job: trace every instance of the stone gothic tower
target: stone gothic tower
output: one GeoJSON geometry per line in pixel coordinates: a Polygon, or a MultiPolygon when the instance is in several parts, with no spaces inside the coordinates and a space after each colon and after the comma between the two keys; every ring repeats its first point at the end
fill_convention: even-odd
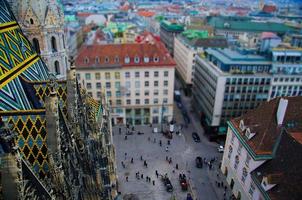
{"type": "Polygon", "coordinates": [[[67,56],[66,41],[64,33],[64,15],[56,0],[8,0],[13,12],[22,28],[24,33],[31,42],[34,48],[41,56],[47,65],[50,71],[57,75],[59,79],[66,78],[66,71],[68,67],[67,56]]]}

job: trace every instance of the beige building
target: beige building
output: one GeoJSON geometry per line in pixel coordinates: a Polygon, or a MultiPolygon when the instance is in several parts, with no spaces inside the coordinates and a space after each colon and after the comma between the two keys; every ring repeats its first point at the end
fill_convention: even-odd
{"type": "Polygon", "coordinates": [[[101,97],[102,91],[106,94],[112,109],[112,122],[115,124],[137,124],[160,123],[162,120],[166,122],[172,120],[173,114],[173,99],[175,63],[167,51],[163,44],[159,42],[154,43],[132,44],[118,44],[102,45],[84,46],[79,52],[76,62],[78,80],[87,90],[90,95],[97,99],[101,97]]]}

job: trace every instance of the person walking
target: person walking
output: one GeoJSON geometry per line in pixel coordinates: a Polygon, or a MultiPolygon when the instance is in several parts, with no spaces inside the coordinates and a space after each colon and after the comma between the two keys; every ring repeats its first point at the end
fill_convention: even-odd
{"type": "Polygon", "coordinates": [[[152,181],[153,187],[155,184],[155,180],[152,181]]]}
{"type": "Polygon", "coordinates": [[[126,176],[126,182],[128,182],[128,176],[126,176]]]}
{"type": "Polygon", "coordinates": [[[167,146],[165,150],[166,150],[167,153],[169,150],[167,146]]]}
{"type": "Polygon", "coordinates": [[[177,171],[178,169],[178,165],[177,163],[175,168],[176,168],[177,171]]]}
{"type": "Polygon", "coordinates": [[[126,151],[124,154],[124,155],[126,161],[127,155],[126,151]]]}
{"type": "Polygon", "coordinates": [[[133,162],[133,158],[131,158],[131,162],[133,165],[134,160],[133,162]]]}
{"type": "Polygon", "coordinates": [[[161,147],[162,145],[162,141],[160,139],[159,144],[161,147]]]}
{"type": "Polygon", "coordinates": [[[155,170],[156,177],[158,178],[158,172],[159,171],[155,170]]]}
{"type": "Polygon", "coordinates": [[[143,159],[142,154],[140,158],[142,162],[143,159]]]}
{"type": "Polygon", "coordinates": [[[143,179],[143,174],[141,174],[141,179],[143,179]]]}

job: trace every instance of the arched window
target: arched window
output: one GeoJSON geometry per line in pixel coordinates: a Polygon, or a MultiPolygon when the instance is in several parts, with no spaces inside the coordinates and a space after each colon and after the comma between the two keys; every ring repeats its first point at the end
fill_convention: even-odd
{"type": "Polygon", "coordinates": [[[40,53],[40,51],[39,42],[37,38],[33,38],[33,41],[32,39],[34,49],[39,55],[40,53]]]}
{"type": "Polygon", "coordinates": [[[57,52],[57,46],[56,39],[53,35],[51,38],[51,42],[52,52],[57,52]]]}
{"type": "Polygon", "coordinates": [[[60,74],[60,65],[58,61],[56,61],[54,62],[55,70],[55,71],[57,75],[60,74]]]}
{"type": "Polygon", "coordinates": [[[30,18],[30,24],[34,24],[34,22],[32,18],[30,18]]]}

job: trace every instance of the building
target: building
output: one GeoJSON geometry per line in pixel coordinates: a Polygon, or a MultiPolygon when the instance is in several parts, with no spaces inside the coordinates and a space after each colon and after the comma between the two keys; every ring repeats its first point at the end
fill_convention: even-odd
{"type": "Polygon", "coordinates": [[[95,98],[100,98],[103,90],[107,96],[112,109],[112,124],[141,124],[158,123],[163,121],[167,122],[173,119],[173,99],[175,63],[161,42],[148,42],[143,43],[96,45],[83,46],[76,59],[77,75],[80,82],[87,90],[90,95],[95,98]]]}
{"type": "Polygon", "coordinates": [[[267,100],[270,87],[271,79],[269,72],[271,68],[271,61],[263,56],[248,54],[247,52],[239,51],[235,51],[228,49],[206,49],[204,55],[197,55],[195,61],[195,67],[193,87],[193,103],[201,118],[201,122],[205,127],[206,133],[213,134],[225,134],[226,130],[226,121],[233,117],[239,116],[247,110],[255,108],[262,102],[267,100]]]}
{"type": "Polygon", "coordinates": [[[43,61],[47,64],[49,71],[57,75],[58,78],[66,78],[66,72],[68,68],[66,41],[64,33],[64,15],[61,9],[58,4],[54,1],[41,0],[37,2],[28,0],[10,0],[9,2],[18,21],[22,29],[25,34],[29,39],[36,52],[42,57],[43,61]]]}
{"type": "Polygon", "coordinates": [[[228,130],[221,168],[226,177],[226,179],[237,199],[251,199],[256,200],[261,199],[274,200],[300,199],[302,194],[300,187],[302,180],[302,163],[299,158],[302,152],[302,142],[301,138],[302,130],[302,97],[291,97],[281,98],[279,97],[264,103],[256,109],[248,112],[240,117],[232,119],[228,123],[228,130]]]}
{"type": "Polygon", "coordinates": [[[174,38],[180,33],[184,31],[184,26],[176,23],[174,21],[174,23],[164,20],[160,22],[160,34],[161,40],[165,45],[168,50],[173,57],[174,49],[174,38]]]}
{"type": "Polygon", "coordinates": [[[1,101],[0,108],[0,199],[113,199],[116,195],[117,185],[115,171],[115,157],[109,112],[104,95],[101,101],[97,101],[88,96],[84,90],[80,88],[76,80],[75,69],[73,65],[68,72],[66,80],[57,80],[54,75],[50,75],[45,64],[31,45],[13,16],[6,0],[0,0],[0,36],[1,40],[0,51],[4,56],[0,56],[0,97],[1,101]]]}
{"type": "Polygon", "coordinates": [[[195,55],[199,53],[203,53],[204,49],[209,48],[225,48],[228,46],[225,38],[221,37],[210,37],[207,31],[193,30],[187,30],[176,36],[174,40],[174,57],[176,64],[176,72],[183,84],[186,94],[191,94],[191,89],[193,82],[194,75],[194,71],[195,55]]]}

